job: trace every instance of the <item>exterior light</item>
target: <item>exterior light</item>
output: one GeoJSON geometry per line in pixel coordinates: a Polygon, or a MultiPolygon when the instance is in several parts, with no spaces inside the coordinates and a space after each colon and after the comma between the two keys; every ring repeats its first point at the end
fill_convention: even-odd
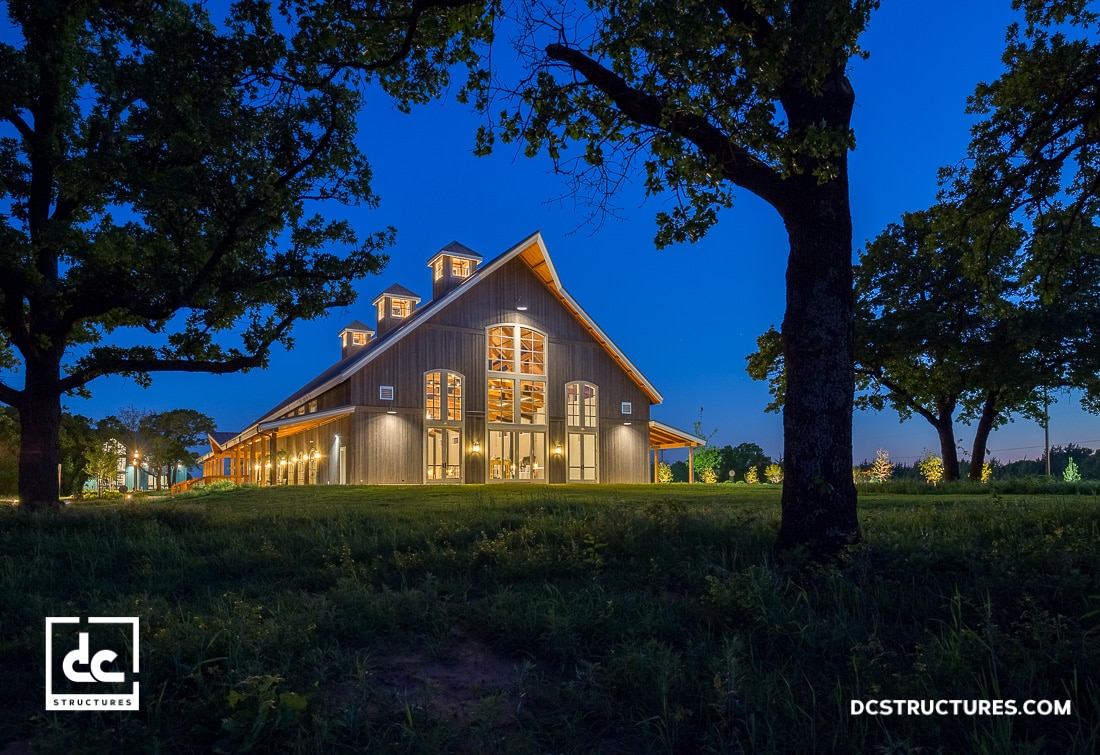
{"type": "Polygon", "coordinates": [[[630,426],[632,423],[629,421],[625,421],[623,424],[626,426],[630,426]]]}
{"type": "Polygon", "coordinates": [[[397,413],[397,411],[392,409],[388,409],[386,413],[390,415],[396,415],[397,413]]]}
{"type": "Polygon", "coordinates": [[[556,443],[554,449],[554,455],[556,456],[560,456],[562,452],[562,447],[560,443],[556,443]]]}
{"type": "Polygon", "coordinates": [[[474,454],[480,454],[481,450],[480,440],[475,440],[472,446],[472,450],[474,454]]]}

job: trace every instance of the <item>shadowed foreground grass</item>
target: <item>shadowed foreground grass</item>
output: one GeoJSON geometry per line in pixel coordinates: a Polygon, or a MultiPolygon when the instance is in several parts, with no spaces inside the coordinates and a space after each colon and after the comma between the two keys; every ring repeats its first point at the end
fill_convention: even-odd
{"type": "Polygon", "coordinates": [[[779,488],[702,486],[243,489],[130,504],[79,504],[59,513],[0,512],[0,745],[69,752],[610,752],[1097,752],[1100,748],[1100,498],[1093,496],[864,495],[860,507],[866,542],[837,567],[775,562],[768,551],[778,526],[779,488]],[[138,616],[141,621],[141,709],[137,713],[44,711],[44,619],[48,616],[138,616]],[[851,700],[1070,700],[1071,715],[850,715],[851,700]]]}

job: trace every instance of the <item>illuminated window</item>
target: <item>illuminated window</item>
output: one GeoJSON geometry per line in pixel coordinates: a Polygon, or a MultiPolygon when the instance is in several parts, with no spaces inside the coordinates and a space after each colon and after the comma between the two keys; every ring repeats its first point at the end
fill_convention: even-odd
{"type": "Polygon", "coordinates": [[[318,400],[310,400],[308,407],[308,412],[313,413],[317,411],[318,405],[318,400]]]}
{"type": "Polygon", "coordinates": [[[442,278],[443,272],[443,262],[442,258],[435,260],[434,267],[434,280],[438,281],[442,278]]]}
{"type": "Polygon", "coordinates": [[[458,374],[444,371],[430,371],[425,374],[425,419],[431,421],[462,421],[462,376],[458,374]]]}
{"type": "Polygon", "coordinates": [[[487,331],[487,342],[488,370],[492,372],[519,372],[523,374],[541,376],[546,374],[546,337],[541,333],[530,328],[512,325],[491,326],[487,331]]]}
{"type": "Polygon", "coordinates": [[[514,391],[515,381],[511,379],[488,378],[488,395],[486,420],[490,422],[511,423],[515,422],[514,401],[514,391]]]}
{"type": "Polygon", "coordinates": [[[471,264],[469,260],[467,260],[452,258],[452,277],[461,278],[469,277],[471,270],[471,264]]]}
{"type": "Polygon", "coordinates": [[[462,421],[462,377],[454,373],[448,373],[447,378],[447,408],[448,420],[453,421],[462,421]]]}
{"type": "Polygon", "coordinates": [[[515,336],[515,325],[489,327],[487,335],[488,349],[488,364],[487,369],[492,372],[514,372],[515,348],[514,340],[515,336]]]}
{"type": "Polygon", "coordinates": [[[567,458],[568,462],[568,482],[596,482],[598,478],[598,472],[597,437],[595,433],[572,433],[568,434],[567,458]]]}
{"type": "Polygon", "coordinates": [[[411,301],[406,299],[393,299],[391,302],[391,315],[396,318],[405,318],[409,316],[411,309],[411,301]]]}
{"type": "Polygon", "coordinates": [[[441,407],[441,387],[440,380],[441,376],[440,372],[430,372],[425,375],[425,394],[426,420],[440,420],[442,416],[441,407]]]}
{"type": "Polygon", "coordinates": [[[428,427],[427,432],[425,477],[428,482],[461,482],[461,467],[461,433],[459,429],[443,427],[428,427]]]}
{"type": "Polygon", "coordinates": [[[429,482],[461,482],[463,458],[462,433],[462,395],[463,379],[461,375],[443,370],[425,372],[425,480],[429,482]]]}
{"type": "Polygon", "coordinates": [[[567,426],[574,428],[597,428],[597,390],[595,385],[583,382],[567,383],[566,390],[566,410],[567,426]]]}
{"type": "Polygon", "coordinates": [[[545,383],[541,381],[520,380],[520,424],[546,425],[545,398],[545,383]]]}
{"type": "Polygon", "coordinates": [[[528,328],[520,328],[520,352],[521,358],[520,371],[525,374],[538,375],[545,375],[545,338],[542,334],[528,328]]]}
{"type": "Polygon", "coordinates": [[[352,345],[365,345],[367,342],[367,333],[355,332],[352,335],[352,345]]]}
{"type": "Polygon", "coordinates": [[[377,313],[377,319],[381,322],[385,315],[385,298],[378,300],[376,305],[377,313]]]}

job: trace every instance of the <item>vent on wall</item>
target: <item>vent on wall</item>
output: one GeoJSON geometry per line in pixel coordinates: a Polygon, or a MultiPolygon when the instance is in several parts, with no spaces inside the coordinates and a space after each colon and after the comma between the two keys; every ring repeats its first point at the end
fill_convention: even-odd
{"type": "Polygon", "coordinates": [[[389,386],[383,385],[379,387],[379,400],[394,400],[394,386],[389,386]]]}
{"type": "Polygon", "coordinates": [[[632,402],[621,402],[621,413],[625,415],[630,415],[632,412],[632,402]]]}

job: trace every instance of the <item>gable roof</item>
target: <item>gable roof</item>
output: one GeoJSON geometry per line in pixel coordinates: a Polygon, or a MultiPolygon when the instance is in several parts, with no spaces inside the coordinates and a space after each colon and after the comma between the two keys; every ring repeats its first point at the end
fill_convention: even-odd
{"type": "Polygon", "coordinates": [[[372,302],[372,304],[377,303],[379,299],[388,296],[392,298],[407,299],[412,299],[419,303],[422,299],[417,294],[406,288],[398,284],[393,284],[379,294],[372,302]]]}
{"type": "Polygon", "coordinates": [[[427,261],[427,266],[432,267],[437,259],[442,256],[447,255],[464,259],[471,259],[479,262],[483,259],[481,255],[457,241],[452,241],[441,249],[427,261]]]}
{"type": "Polygon", "coordinates": [[[344,331],[367,331],[374,332],[374,329],[357,319],[345,326],[344,331]]]}
{"type": "Polygon", "coordinates": [[[213,450],[219,452],[231,440],[237,437],[238,433],[223,431],[212,431],[207,433],[208,439],[213,450]]]}
{"type": "Polygon", "coordinates": [[[664,399],[653,385],[597,325],[563,287],[550,259],[540,232],[537,231],[479,268],[467,279],[444,295],[412,313],[410,317],[354,353],[332,365],[261,417],[256,424],[268,422],[310,400],[348,379],[357,371],[371,362],[437,312],[475,287],[482,280],[517,257],[524,261],[536,276],[577,319],[587,332],[607,351],[609,355],[631,378],[654,404],[659,404],[664,399]]]}

